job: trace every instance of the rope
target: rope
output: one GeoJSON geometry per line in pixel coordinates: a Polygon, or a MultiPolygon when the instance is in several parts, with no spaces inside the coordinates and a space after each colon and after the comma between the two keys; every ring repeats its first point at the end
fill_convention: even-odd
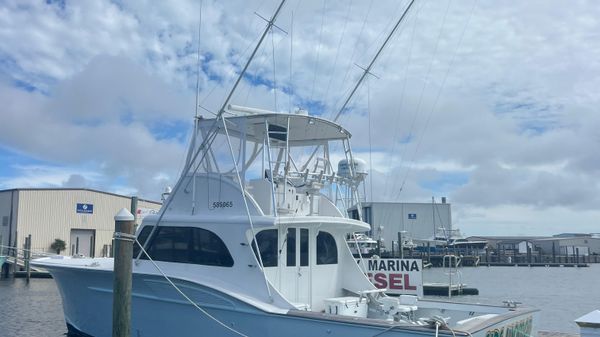
{"type": "Polygon", "coordinates": [[[118,232],[114,232],[113,237],[113,239],[122,241],[126,241],[133,242],[136,240],[136,236],[128,233],[118,232]]]}
{"type": "Polygon", "coordinates": [[[226,329],[240,336],[247,337],[248,336],[230,327],[218,319],[213,316],[204,309],[199,306],[191,299],[176,285],[172,281],[163,271],[150,256],[144,248],[142,244],[135,238],[135,241],[141,249],[142,252],[159,272],[176,291],[191,304],[202,313],[212,320],[214,321],[226,329]]]}

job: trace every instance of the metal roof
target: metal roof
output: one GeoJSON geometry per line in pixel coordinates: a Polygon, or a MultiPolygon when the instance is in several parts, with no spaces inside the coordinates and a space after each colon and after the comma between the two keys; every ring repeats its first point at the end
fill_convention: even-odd
{"type": "MultiPolygon", "coordinates": [[[[85,191],[104,194],[119,197],[126,198],[130,199],[133,196],[128,196],[114,193],[87,188],[54,188],[50,187],[48,188],[16,188],[10,189],[0,190],[0,193],[4,192],[21,191],[85,191]]],[[[138,198],[139,201],[143,201],[160,205],[163,203],[147,199],[138,198]]]]}

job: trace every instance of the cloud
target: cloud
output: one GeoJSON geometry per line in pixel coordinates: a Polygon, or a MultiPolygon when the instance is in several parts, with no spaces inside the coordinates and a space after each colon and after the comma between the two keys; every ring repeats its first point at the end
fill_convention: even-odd
{"type": "MultiPolygon", "coordinates": [[[[352,143],[359,157],[372,159],[373,200],[429,201],[432,196],[446,195],[453,204],[456,223],[475,231],[519,232],[501,212],[510,210],[512,218],[534,224],[530,232],[543,229],[545,220],[557,231],[569,223],[587,231],[598,212],[599,129],[600,45],[600,7],[578,0],[566,7],[557,2],[536,0],[509,4],[473,1],[418,1],[382,55],[363,84],[339,121],[353,134],[352,143]]],[[[266,23],[253,12],[269,18],[279,1],[237,1],[204,1],[200,39],[198,35],[198,3],[194,1],[164,2],[4,2],[0,9],[0,145],[16,152],[23,162],[31,161],[63,172],[55,175],[38,171],[40,180],[32,179],[31,170],[16,170],[6,180],[19,183],[66,185],[79,184],[157,198],[166,184],[172,185],[181,167],[193,116],[197,75],[200,89],[200,113],[208,117],[220,108],[236,77],[251,52],[266,23]],[[201,50],[200,74],[195,67],[198,42],[201,50]]],[[[353,2],[344,6],[316,1],[288,1],[276,23],[279,28],[268,34],[230,103],[282,111],[303,107],[323,117],[333,117],[362,72],[358,66],[365,67],[408,2],[353,2]]]]}

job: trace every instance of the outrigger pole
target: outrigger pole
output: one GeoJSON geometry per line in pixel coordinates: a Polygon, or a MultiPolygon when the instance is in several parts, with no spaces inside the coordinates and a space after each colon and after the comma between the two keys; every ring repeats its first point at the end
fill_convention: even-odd
{"type": "MultiPolygon", "coordinates": [[[[267,24],[257,44],[234,84],[223,104],[219,110],[211,127],[207,135],[196,151],[193,156],[189,156],[180,179],[176,184],[171,194],[173,195],[177,193],[189,171],[200,153],[204,150],[208,148],[217,135],[218,125],[232,96],[246,72],[250,64],[261,45],[268,32],[271,30],[277,17],[286,1],[287,0],[282,0],[275,12],[267,24]]],[[[162,219],[173,198],[169,196],[161,209],[159,216],[150,233],[147,240],[142,244],[144,249],[140,251],[136,258],[136,262],[140,258],[147,246],[151,238],[162,219]]],[[[198,116],[196,116],[194,123],[198,124],[198,116]]],[[[206,151],[201,158],[202,161],[206,155],[206,151]]],[[[199,164],[194,171],[194,175],[199,166],[199,164]]],[[[196,134],[192,135],[195,139],[196,134]]]]}
{"type": "Polygon", "coordinates": [[[333,121],[336,121],[343,112],[347,106],[347,105],[355,93],[358,88],[362,83],[367,74],[370,74],[370,70],[393,35],[396,31],[400,24],[403,20],[413,4],[416,0],[411,0],[411,1],[405,10],[402,15],[398,20],[392,30],[387,37],[371,61],[367,68],[363,68],[363,73],[362,75],[355,85],[353,89],[345,101],[343,105],[336,115],[333,121]]]}
{"type": "MultiPolygon", "coordinates": [[[[368,66],[365,68],[360,67],[363,69],[363,73],[346,99],[344,103],[333,119],[334,123],[338,119],[346,108],[351,99],[364,80],[367,74],[369,74],[372,67],[376,61],[391,38],[397,30],[400,24],[404,19],[407,14],[415,1],[416,0],[411,0],[401,16],[397,21],[393,28],[388,35],[383,43],[380,47],[368,66]]],[[[315,148],[313,152],[303,166],[301,171],[305,170],[309,163],[314,157],[318,151],[320,147],[320,145],[315,148]]],[[[362,213],[360,205],[360,202],[357,198],[357,210],[359,215],[359,219],[362,220],[362,213]]],[[[352,177],[354,177],[354,170],[353,163],[349,163],[349,167],[350,171],[352,177]]]]}

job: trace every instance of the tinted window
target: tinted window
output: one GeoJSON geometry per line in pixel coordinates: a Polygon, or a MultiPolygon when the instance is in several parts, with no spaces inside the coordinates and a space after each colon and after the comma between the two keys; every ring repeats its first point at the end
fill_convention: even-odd
{"type": "MultiPolygon", "coordinates": [[[[155,232],[147,248],[147,252],[151,256],[153,260],[169,262],[189,263],[194,264],[229,267],[233,266],[233,259],[227,248],[221,239],[215,234],[210,231],[201,228],[185,227],[172,227],[158,227],[155,232]]],[[[139,236],[138,242],[143,243],[151,231],[150,226],[143,229],[139,236]]],[[[141,259],[148,259],[143,253],[141,259]]],[[[139,247],[137,249],[139,253],[139,247]]]]}
{"type": "Polygon", "coordinates": [[[193,228],[193,245],[190,257],[191,263],[204,265],[225,266],[233,266],[233,260],[222,240],[216,235],[210,231],[198,228],[193,228]]]}
{"type": "Polygon", "coordinates": [[[300,266],[308,266],[309,262],[309,233],[308,229],[300,229],[300,266]]]}
{"type": "MultiPolygon", "coordinates": [[[[137,238],[138,242],[143,246],[148,238],[148,237],[152,230],[152,226],[145,226],[140,233],[137,238]]],[[[141,250],[139,245],[138,245],[136,241],[133,246],[133,257],[136,259],[141,250]]],[[[147,259],[146,258],[145,253],[144,255],[143,253],[141,258],[147,259]]],[[[147,246],[146,249],[148,248],[147,246]]]]}
{"type": "MultiPolygon", "coordinates": [[[[264,267],[270,267],[277,266],[278,254],[277,255],[278,232],[276,229],[268,229],[260,232],[256,234],[256,241],[258,245],[260,251],[260,255],[264,267]]],[[[256,256],[257,253],[256,250],[256,245],[253,240],[252,248],[256,256]]],[[[258,254],[257,257],[258,260],[258,254]]]]}
{"type": "Polygon", "coordinates": [[[338,260],[337,248],[335,240],[333,236],[329,233],[320,231],[317,236],[317,265],[330,264],[337,264],[338,260]]]}
{"type": "Polygon", "coordinates": [[[159,227],[156,234],[152,240],[150,245],[147,250],[149,254],[154,260],[162,261],[186,263],[190,262],[191,236],[191,228],[181,227],[159,227]]]}
{"type": "Polygon", "coordinates": [[[288,228],[286,240],[287,248],[287,266],[296,266],[296,228],[288,228]]]}

